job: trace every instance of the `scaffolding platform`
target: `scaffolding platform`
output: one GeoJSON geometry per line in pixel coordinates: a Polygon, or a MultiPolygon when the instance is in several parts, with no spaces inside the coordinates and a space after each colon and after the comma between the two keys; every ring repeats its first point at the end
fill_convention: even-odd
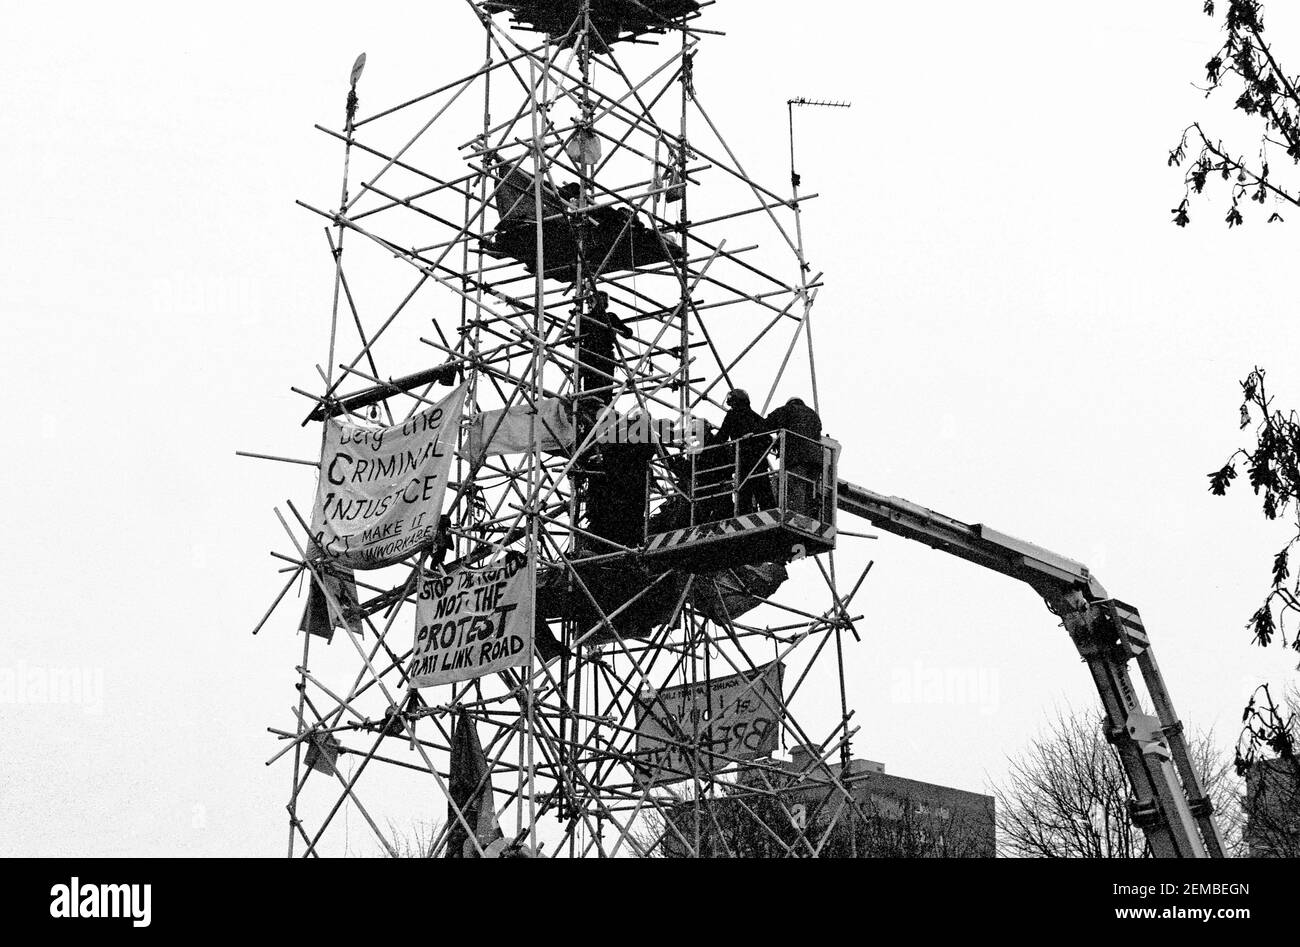
{"type": "MultiPolygon", "coordinates": [[[[681,260],[684,254],[675,241],[644,223],[631,211],[606,208],[603,214],[588,215],[588,234],[584,254],[586,271],[608,275],[681,260]]],[[[542,260],[544,277],[569,282],[575,281],[579,256],[575,225],[564,219],[544,219],[542,260]]],[[[490,237],[481,243],[484,253],[497,259],[509,259],[523,264],[530,274],[536,275],[538,251],[537,232],[535,220],[500,224],[490,237]]]]}
{"type": "MultiPolygon", "coordinates": [[[[696,0],[590,0],[590,23],[606,45],[621,41],[634,41],[649,35],[660,34],[698,16],[702,4],[696,0]]],[[[524,30],[547,34],[552,41],[564,46],[572,45],[579,33],[576,28],[582,5],[581,0],[491,0],[482,7],[491,14],[507,13],[513,26],[524,30]]]]}
{"type": "MultiPolygon", "coordinates": [[[[541,210],[542,264],[545,277],[570,282],[574,281],[580,257],[587,272],[616,273],[684,259],[680,245],[668,235],[644,223],[633,208],[598,206],[581,215],[572,211],[560,192],[545,182],[541,188],[541,210]],[[583,252],[579,254],[578,228],[584,226],[583,252]]],[[[484,253],[498,259],[511,259],[523,264],[529,273],[535,275],[538,261],[538,230],[533,175],[508,163],[489,160],[498,184],[493,202],[500,221],[492,233],[480,242],[484,253]]]]}

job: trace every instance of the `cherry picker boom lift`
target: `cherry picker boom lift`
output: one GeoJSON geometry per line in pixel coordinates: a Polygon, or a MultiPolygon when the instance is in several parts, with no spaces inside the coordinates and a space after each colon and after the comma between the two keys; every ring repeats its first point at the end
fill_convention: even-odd
{"type": "Polygon", "coordinates": [[[1137,609],[1109,596],[1085,565],[978,524],[966,524],[899,498],[880,495],[848,482],[838,480],[838,509],[869,520],[876,528],[926,545],[1027,583],[1042,596],[1051,612],[1060,617],[1093,677],[1105,711],[1106,737],[1118,751],[1131,791],[1130,812],[1133,823],[1143,829],[1155,857],[1224,857],[1224,845],[1210,803],[1190,758],[1184,735],[1137,609]],[[1145,714],[1129,675],[1128,662],[1135,658],[1157,715],[1145,714]]]}

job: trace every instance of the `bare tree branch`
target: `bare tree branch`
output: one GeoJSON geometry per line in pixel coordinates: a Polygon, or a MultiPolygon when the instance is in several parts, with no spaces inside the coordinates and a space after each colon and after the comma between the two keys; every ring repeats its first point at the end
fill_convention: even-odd
{"type": "MultiPolygon", "coordinates": [[[[1101,714],[1061,711],[1049,730],[1010,761],[1008,781],[995,789],[1000,854],[1018,857],[1118,858],[1149,857],[1144,835],[1132,824],[1128,811],[1129,793],[1124,770],[1115,750],[1105,739],[1101,714]]],[[[1217,750],[1211,736],[1203,734],[1190,742],[1192,759],[1210,796],[1231,851],[1239,851],[1241,834],[1240,785],[1226,756],[1217,750]]]]}

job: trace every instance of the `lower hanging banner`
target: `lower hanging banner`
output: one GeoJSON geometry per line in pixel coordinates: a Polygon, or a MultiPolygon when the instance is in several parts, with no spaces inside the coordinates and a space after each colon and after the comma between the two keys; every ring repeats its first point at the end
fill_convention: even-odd
{"type": "Polygon", "coordinates": [[[495,566],[478,569],[462,569],[451,574],[426,576],[420,583],[416,609],[416,631],[413,651],[408,670],[413,688],[425,687],[469,680],[513,666],[527,666],[534,627],[534,570],[523,555],[510,555],[495,566]]]}
{"type": "Polygon", "coordinates": [[[784,664],[775,661],[748,671],[695,684],[678,685],[657,690],[644,689],[636,695],[636,777],[641,784],[661,785],[720,771],[739,762],[769,755],[777,750],[780,724],[785,712],[782,687],[784,664]]]}

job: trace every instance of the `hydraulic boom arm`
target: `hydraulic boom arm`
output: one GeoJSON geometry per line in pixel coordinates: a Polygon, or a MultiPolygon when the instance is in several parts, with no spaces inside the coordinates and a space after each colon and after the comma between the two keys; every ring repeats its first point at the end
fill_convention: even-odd
{"type": "Polygon", "coordinates": [[[1043,597],[1050,611],[1059,616],[1092,674],[1105,711],[1107,737],[1116,747],[1133,794],[1129,805],[1133,822],[1143,829],[1156,857],[1223,857],[1223,841],[1213,816],[1213,807],[1190,760],[1184,735],[1137,610],[1111,597],[1083,564],[977,524],[966,524],[896,497],[886,497],[839,479],[838,509],[867,519],[878,529],[920,542],[1029,584],[1043,597]],[[1156,714],[1145,714],[1127,670],[1130,659],[1136,660],[1156,714]]]}

